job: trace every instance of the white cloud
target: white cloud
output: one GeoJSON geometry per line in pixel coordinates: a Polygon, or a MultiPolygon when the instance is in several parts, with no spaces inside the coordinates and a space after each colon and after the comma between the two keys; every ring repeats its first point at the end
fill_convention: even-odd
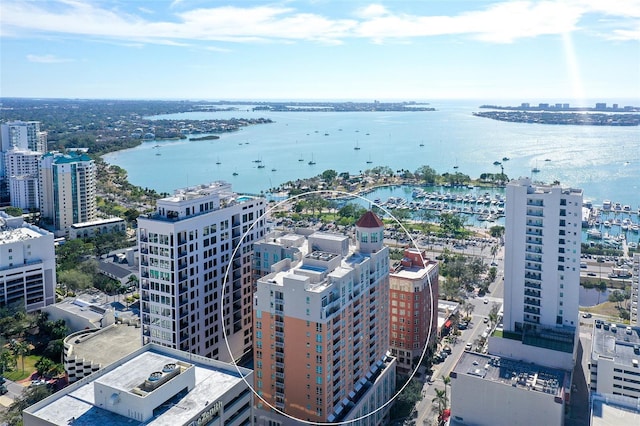
{"type": "MultiPolygon", "coordinates": [[[[331,44],[339,44],[350,38],[366,38],[378,43],[388,40],[409,40],[413,38],[447,35],[460,35],[491,43],[510,43],[522,38],[562,34],[583,29],[586,19],[591,19],[588,25],[597,25],[597,16],[609,20],[606,31],[591,31],[592,34],[607,34],[607,38],[622,40],[636,39],[640,24],[640,0],[579,0],[497,1],[483,8],[450,15],[432,16],[398,12],[375,2],[359,9],[349,18],[331,17],[299,10],[289,6],[264,6],[244,7],[226,6],[188,9],[189,2],[174,1],[171,6],[179,5],[181,10],[162,20],[157,12],[151,16],[150,4],[137,10],[145,16],[122,12],[116,8],[99,7],[97,3],[63,0],[47,2],[3,1],[3,11],[0,20],[3,36],[12,37],[51,34],[74,36],[78,35],[132,42],[184,45],[215,41],[240,43],[271,42],[287,43],[302,40],[331,44]]],[[[404,3],[392,3],[395,10],[401,8],[404,3]]]]}
{"type": "Polygon", "coordinates": [[[28,54],[26,57],[28,61],[38,63],[58,63],[73,62],[73,59],[61,58],[51,54],[41,55],[28,54]]]}

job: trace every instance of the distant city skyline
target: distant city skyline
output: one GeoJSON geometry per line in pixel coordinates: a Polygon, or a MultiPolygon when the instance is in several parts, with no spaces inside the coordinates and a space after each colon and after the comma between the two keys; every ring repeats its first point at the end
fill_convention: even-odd
{"type": "Polygon", "coordinates": [[[4,0],[0,17],[0,39],[2,47],[0,97],[143,99],[212,99],[397,100],[476,99],[484,101],[565,102],[585,107],[597,100],[617,103],[640,98],[640,0],[484,1],[284,1],[264,2],[240,0],[215,2],[200,0],[152,1],[4,0]]]}

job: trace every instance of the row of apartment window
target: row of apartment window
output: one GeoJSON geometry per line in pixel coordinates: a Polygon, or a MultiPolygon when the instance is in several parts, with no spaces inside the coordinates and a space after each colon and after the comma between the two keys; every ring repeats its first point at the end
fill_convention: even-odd
{"type": "MultiPolygon", "coordinates": [[[[399,306],[400,308],[404,308],[406,307],[411,308],[410,301],[409,303],[403,302],[399,302],[395,300],[392,300],[391,302],[392,306],[399,306]]],[[[420,303],[419,302],[415,302],[413,307],[416,309],[417,309],[420,307],[420,303]]]]}
{"type": "Polygon", "coordinates": [[[415,342],[411,345],[407,344],[406,346],[404,340],[394,340],[392,339],[390,344],[394,347],[403,348],[408,347],[406,348],[411,348],[411,346],[415,349],[420,349],[421,347],[421,343],[419,342],[415,342]]]}
{"type": "Polygon", "coordinates": [[[614,368],[614,372],[622,373],[636,376],[640,376],[640,372],[636,371],[624,370],[616,368],[614,368]]]}
{"type": "MultiPolygon", "coordinates": [[[[393,299],[408,300],[406,299],[411,300],[412,296],[405,293],[406,292],[394,291],[392,289],[391,294],[391,298],[393,299]]],[[[420,294],[414,294],[413,296],[413,300],[418,301],[420,300],[420,294]]],[[[420,291],[419,287],[416,287],[415,290],[416,292],[420,291]]]]}

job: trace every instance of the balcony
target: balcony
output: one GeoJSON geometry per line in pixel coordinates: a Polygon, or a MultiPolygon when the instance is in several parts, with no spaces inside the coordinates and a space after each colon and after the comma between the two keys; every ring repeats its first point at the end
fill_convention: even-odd
{"type": "Polygon", "coordinates": [[[540,265],[529,264],[525,266],[525,270],[540,271],[540,273],[542,269],[540,265]]]}
{"type": "Polygon", "coordinates": [[[543,200],[539,199],[528,199],[527,201],[527,205],[530,206],[542,207],[543,205],[543,200]]]}
{"type": "Polygon", "coordinates": [[[533,238],[529,237],[526,239],[526,243],[529,244],[542,245],[542,241],[541,238],[533,238]]]}
{"type": "Polygon", "coordinates": [[[529,298],[525,298],[524,301],[525,305],[538,306],[540,306],[540,301],[538,300],[533,299],[529,298]]]}
{"type": "Polygon", "coordinates": [[[537,283],[534,283],[529,281],[525,281],[525,287],[530,288],[536,289],[539,290],[541,289],[541,285],[537,283]]]}

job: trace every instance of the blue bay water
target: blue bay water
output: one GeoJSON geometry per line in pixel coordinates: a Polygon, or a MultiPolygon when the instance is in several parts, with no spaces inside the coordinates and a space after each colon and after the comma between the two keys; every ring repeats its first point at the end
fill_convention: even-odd
{"type": "Polygon", "coordinates": [[[503,162],[504,171],[509,177],[530,176],[533,166],[542,170],[533,177],[544,182],[560,181],[561,185],[582,188],[586,198],[598,205],[605,199],[631,205],[635,212],[640,205],[640,130],[636,127],[578,126],[508,123],[472,116],[473,111],[479,111],[476,104],[449,101],[430,104],[438,110],[431,112],[289,112],[251,111],[248,104],[238,111],[187,113],[158,116],[154,118],[178,119],[250,118],[267,117],[275,123],[249,126],[239,131],[220,135],[220,139],[212,141],[149,141],[136,148],[104,155],[105,161],[127,169],[130,183],[162,192],[171,192],[177,188],[218,180],[230,181],[236,191],[256,194],[291,180],[315,176],[328,169],[355,174],[376,166],[387,166],[394,170],[406,169],[413,171],[423,165],[429,165],[439,173],[460,171],[474,178],[485,172],[501,172],[493,163],[509,156],[509,161],[503,162]],[[258,168],[257,160],[261,160],[265,168],[258,168]],[[308,165],[311,159],[317,164],[308,165]]]}

